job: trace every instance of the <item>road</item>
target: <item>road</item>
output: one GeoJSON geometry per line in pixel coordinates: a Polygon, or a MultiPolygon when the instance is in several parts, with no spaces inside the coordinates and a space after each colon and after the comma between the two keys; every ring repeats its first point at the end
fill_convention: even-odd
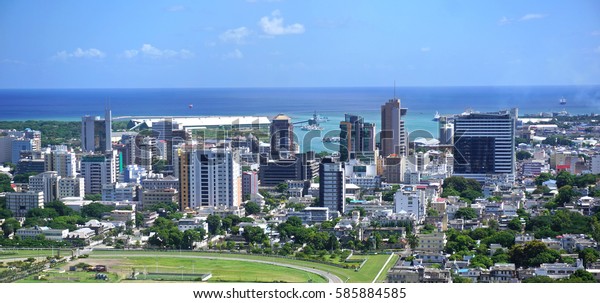
{"type": "MultiPolygon", "coordinates": [[[[328,283],[343,283],[342,279],[335,275],[331,273],[317,269],[311,268],[290,264],[280,263],[272,261],[260,260],[247,259],[241,258],[227,257],[217,256],[193,256],[187,255],[177,256],[159,255],[153,255],[153,257],[170,258],[176,257],[179,258],[188,258],[211,259],[226,260],[251,262],[258,263],[267,264],[286,267],[296,269],[313,273],[322,276],[328,280],[328,283]]],[[[148,257],[148,254],[101,254],[103,255],[92,256],[90,257],[97,258],[124,257],[148,257]]]]}

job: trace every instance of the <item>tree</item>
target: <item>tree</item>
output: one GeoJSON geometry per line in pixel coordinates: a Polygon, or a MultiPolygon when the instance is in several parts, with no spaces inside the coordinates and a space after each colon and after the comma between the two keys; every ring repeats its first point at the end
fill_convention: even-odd
{"type": "Polygon", "coordinates": [[[417,235],[412,233],[408,235],[407,238],[408,245],[409,245],[412,250],[413,248],[413,250],[417,248],[419,244],[419,239],[417,235]]]}
{"type": "Polygon", "coordinates": [[[596,250],[588,247],[579,252],[579,258],[583,259],[584,265],[585,267],[589,267],[589,265],[597,261],[600,257],[600,253],[596,250]]]}
{"type": "Polygon", "coordinates": [[[114,210],[114,207],[102,204],[97,202],[94,202],[87,205],[86,205],[81,208],[81,212],[82,216],[86,217],[90,217],[94,218],[101,219],[103,214],[111,211],[114,210]]]}
{"type": "Polygon", "coordinates": [[[9,176],[3,173],[0,173],[0,192],[14,192],[14,191],[11,186],[11,180],[9,176]]]}
{"type": "Polygon", "coordinates": [[[541,173],[535,180],[535,184],[538,186],[542,186],[543,182],[545,182],[549,180],[553,179],[553,175],[549,173],[541,173]]]}
{"type": "Polygon", "coordinates": [[[247,243],[260,243],[269,238],[264,234],[264,230],[260,227],[256,226],[246,226],[242,234],[247,243]]]}
{"type": "Polygon", "coordinates": [[[569,277],[565,282],[586,283],[592,283],[596,282],[596,280],[593,274],[583,269],[579,269],[569,276],[569,277]]]}
{"type": "Polygon", "coordinates": [[[13,218],[8,218],[10,219],[6,219],[2,225],[2,230],[3,232],[5,237],[7,238],[14,232],[18,229],[20,228],[20,222],[13,218]]]}
{"type": "Polygon", "coordinates": [[[564,204],[569,203],[576,197],[580,195],[569,185],[566,185],[559,188],[559,192],[556,198],[556,202],[561,206],[564,206],[564,204]]]}
{"type": "Polygon", "coordinates": [[[101,194],[88,194],[84,196],[84,199],[87,200],[96,201],[100,201],[102,199],[101,194]]]}
{"type": "Polygon", "coordinates": [[[0,219],[5,219],[13,217],[13,213],[9,210],[8,209],[0,208],[0,219]]]}
{"type": "Polygon", "coordinates": [[[186,249],[193,249],[194,247],[194,242],[197,242],[202,240],[201,236],[199,232],[195,230],[189,229],[183,232],[182,243],[182,247],[186,249]]]}
{"type": "Polygon", "coordinates": [[[556,178],[556,184],[558,188],[560,188],[567,185],[573,185],[575,180],[574,176],[569,172],[564,170],[560,172],[559,172],[556,178]]]}
{"type": "Polygon", "coordinates": [[[515,245],[510,249],[509,254],[512,262],[518,267],[524,266],[525,267],[534,267],[538,266],[543,263],[553,263],[560,258],[560,254],[557,252],[549,249],[543,242],[535,240],[535,241],[528,242],[523,245],[515,245]]]}
{"type": "Polygon", "coordinates": [[[532,154],[526,151],[518,151],[516,154],[517,161],[518,160],[524,160],[532,158],[533,156],[532,154]]]}
{"type": "Polygon", "coordinates": [[[466,220],[476,219],[478,216],[474,209],[469,207],[465,207],[467,208],[460,208],[456,211],[455,216],[455,218],[463,218],[466,220]]]}
{"type": "Polygon", "coordinates": [[[254,202],[247,202],[245,205],[245,211],[247,216],[255,214],[260,213],[260,206],[258,203],[254,202]]]}
{"type": "Polygon", "coordinates": [[[292,216],[287,219],[286,223],[292,226],[298,227],[302,226],[302,221],[299,217],[295,216],[292,216]]]}
{"type": "Polygon", "coordinates": [[[438,211],[436,209],[432,208],[427,208],[427,211],[426,212],[428,217],[438,217],[439,215],[438,211]]]}
{"type": "Polygon", "coordinates": [[[207,217],[208,231],[211,235],[216,235],[220,233],[221,229],[221,217],[217,215],[210,215],[207,217]]]}
{"type": "Polygon", "coordinates": [[[281,183],[276,186],[276,191],[280,193],[284,193],[287,192],[288,188],[288,184],[286,183],[281,183]]]}
{"type": "Polygon", "coordinates": [[[475,257],[471,259],[469,268],[470,267],[475,268],[479,268],[479,267],[487,269],[491,267],[494,263],[492,259],[490,257],[483,255],[476,255],[475,257]]]}
{"type": "Polygon", "coordinates": [[[49,202],[44,204],[44,208],[49,209],[54,209],[60,217],[61,216],[69,216],[74,214],[74,210],[65,205],[62,201],[52,201],[54,202],[49,202]]]}
{"type": "Polygon", "coordinates": [[[507,225],[508,228],[515,231],[520,231],[521,229],[521,223],[520,218],[516,217],[509,221],[509,223],[507,225]]]}

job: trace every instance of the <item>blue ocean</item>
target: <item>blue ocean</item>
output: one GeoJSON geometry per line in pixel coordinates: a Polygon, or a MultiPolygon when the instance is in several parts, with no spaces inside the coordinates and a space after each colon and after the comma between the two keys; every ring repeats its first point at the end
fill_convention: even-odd
{"type": "Polygon", "coordinates": [[[467,109],[482,111],[494,111],[517,107],[520,115],[544,112],[558,112],[564,110],[572,114],[600,113],[600,86],[543,86],[525,87],[495,86],[481,87],[376,87],[334,88],[209,88],[175,89],[10,89],[0,90],[0,120],[80,120],[83,115],[103,115],[105,106],[110,105],[114,117],[125,116],[196,116],[219,115],[260,115],[273,116],[279,113],[285,113],[297,121],[307,120],[315,111],[320,115],[329,117],[329,121],[321,124],[326,132],[339,129],[339,124],[345,113],[362,115],[366,122],[380,123],[380,106],[395,96],[400,99],[403,107],[407,107],[406,126],[410,132],[422,130],[437,134],[437,124],[431,120],[437,111],[442,115],[461,113],[467,109]],[[558,103],[562,97],[568,101],[564,106],[558,103]]]}

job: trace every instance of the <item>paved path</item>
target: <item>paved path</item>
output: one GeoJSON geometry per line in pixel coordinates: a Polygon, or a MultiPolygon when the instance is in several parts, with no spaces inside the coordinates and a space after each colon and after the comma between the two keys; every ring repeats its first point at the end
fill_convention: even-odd
{"type": "Polygon", "coordinates": [[[387,265],[393,257],[394,255],[394,253],[391,253],[385,264],[382,267],[372,282],[372,283],[376,283],[376,282],[378,278],[386,267],[387,265]]]}
{"type": "MultiPolygon", "coordinates": [[[[169,258],[189,258],[212,259],[239,261],[251,262],[258,263],[267,264],[292,268],[317,274],[326,278],[329,283],[343,283],[343,281],[337,276],[331,273],[322,270],[300,266],[292,264],[280,263],[272,261],[249,259],[231,257],[213,256],[194,256],[186,255],[174,256],[162,255],[159,254],[155,255],[149,255],[154,257],[169,258]]],[[[148,254],[104,254],[100,255],[92,255],[89,257],[95,258],[104,259],[112,257],[148,257],[148,254]]]]}

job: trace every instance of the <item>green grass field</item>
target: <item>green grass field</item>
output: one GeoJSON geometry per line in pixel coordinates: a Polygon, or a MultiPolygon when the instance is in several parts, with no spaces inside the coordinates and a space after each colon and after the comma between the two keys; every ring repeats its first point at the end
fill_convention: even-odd
{"type": "MultiPolygon", "coordinates": [[[[132,267],[141,272],[145,267],[147,272],[154,272],[158,261],[158,268],[166,272],[195,272],[212,273],[213,277],[210,282],[228,281],[263,282],[281,281],[292,282],[307,282],[310,278],[314,282],[326,282],[323,277],[300,270],[280,266],[229,260],[219,260],[193,259],[188,257],[194,256],[221,257],[242,259],[271,261],[283,264],[289,264],[318,269],[331,273],[339,277],[344,281],[350,283],[369,283],[373,281],[390,256],[386,254],[374,255],[354,255],[351,259],[368,259],[363,267],[358,271],[315,262],[257,255],[229,254],[225,253],[221,254],[184,251],[180,252],[175,251],[169,252],[143,251],[93,251],[87,259],[81,259],[77,262],[101,264],[103,259],[118,263],[114,266],[109,265],[109,271],[117,271],[122,278],[131,273],[132,267]],[[138,257],[127,255],[141,255],[138,257]],[[119,257],[113,257],[116,253],[119,257]]],[[[0,254],[0,260],[7,259],[51,256],[52,250],[17,250],[16,254],[4,255],[0,254]]],[[[377,279],[377,283],[385,280],[387,271],[396,261],[398,257],[394,255],[381,274],[377,279]]],[[[61,256],[70,254],[70,251],[62,250],[61,256]]]]}
{"type": "Polygon", "coordinates": [[[100,280],[95,279],[96,273],[92,272],[87,272],[79,271],[75,272],[55,270],[50,270],[52,271],[43,272],[30,276],[24,279],[16,281],[16,283],[110,283],[119,282],[122,277],[115,273],[106,273],[110,279],[108,281],[100,280]]]}
{"type": "MultiPolygon", "coordinates": [[[[302,283],[310,281],[315,282],[327,282],[324,278],[315,274],[296,269],[273,265],[241,261],[182,258],[175,255],[166,257],[165,256],[157,257],[128,257],[120,259],[118,265],[110,267],[108,271],[115,271],[124,273],[131,272],[134,267],[136,271],[143,272],[149,272],[182,273],[187,274],[196,273],[210,273],[214,276],[208,282],[291,282],[302,283]]],[[[94,263],[103,261],[101,257],[95,256],[93,258],[94,263]]]]}
{"type": "MultiPolygon", "coordinates": [[[[291,264],[305,267],[318,269],[335,274],[343,280],[352,283],[371,283],[381,268],[382,268],[389,257],[390,256],[385,254],[379,255],[354,255],[351,259],[367,259],[365,265],[358,272],[351,269],[345,269],[330,265],[308,261],[288,259],[257,255],[231,254],[222,254],[195,252],[162,252],[140,251],[120,251],[119,254],[133,254],[140,255],[142,254],[167,256],[175,258],[179,255],[186,256],[192,255],[201,256],[214,256],[258,260],[263,260],[276,262],[284,264],[291,264]]],[[[101,257],[103,255],[111,255],[115,253],[111,251],[94,251],[89,257],[93,259],[101,257]]],[[[388,269],[394,264],[398,257],[395,255],[387,266],[388,269]]],[[[378,279],[379,282],[385,280],[387,268],[378,279]]],[[[225,261],[229,263],[234,261],[225,261]]],[[[210,260],[212,262],[217,260],[210,260]]]]}

